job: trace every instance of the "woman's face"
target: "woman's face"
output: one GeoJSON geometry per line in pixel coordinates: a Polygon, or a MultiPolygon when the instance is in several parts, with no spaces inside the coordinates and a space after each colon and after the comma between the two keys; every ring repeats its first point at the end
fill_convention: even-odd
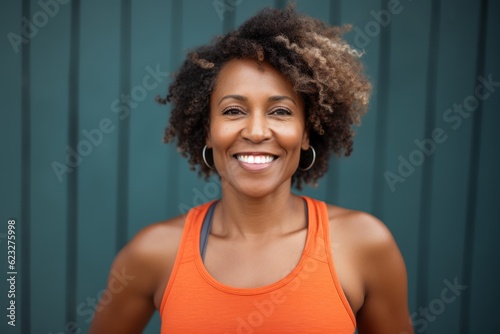
{"type": "Polygon", "coordinates": [[[309,139],[305,127],[305,114],[302,99],[293,89],[292,84],[279,72],[266,62],[262,63],[249,59],[233,59],[224,65],[218,76],[216,84],[211,96],[210,109],[210,129],[207,140],[208,147],[213,149],[214,163],[225,187],[229,187],[237,192],[253,197],[261,197],[278,190],[290,191],[291,178],[298,166],[301,148],[305,150],[309,148],[309,139]]]}

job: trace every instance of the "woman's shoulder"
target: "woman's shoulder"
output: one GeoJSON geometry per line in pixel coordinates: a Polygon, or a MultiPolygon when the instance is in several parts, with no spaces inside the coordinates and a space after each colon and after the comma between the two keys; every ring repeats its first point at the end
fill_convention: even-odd
{"type": "Polygon", "coordinates": [[[136,260],[146,264],[155,261],[164,261],[165,257],[174,256],[176,252],[183,233],[185,216],[179,216],[163,221],[154,223],[147,226],[138,231],[122,250],[122,253],[132,261],[136,260]]]}
{"type": "Polygon", "coordinates": [[[130,240],[129,244],[137,247],[146,249],[159,244],[169,244],[168,241],[173,241],[182,234],[184,226],[185,216],[179,216],[162,221],[150,224],[144,227],[136,233],[134,237],[130,240]]]}
{"type": "Polygon", "coordinates": [[[360,269],[361,278],[364,283],[365,287],[378,280],[378,276],[391,272],[402,279],[405,277],[405,268],[403,259],[398,246],[392,234],[389,229],[382,221],[370,214],[365,212],[348,209],[333,205],[327,205],[329,218],[330,230],[330,238],[332,243],[332,247],[338,246],[348,251],[350,258],[360,269]]]}
{"type": "Polygon", "coordinates": [[[366,212],[348,209],[333,205],[327,205],[329,218],[330,235],[331,247],[336,247],[348,252],[350,260],[360,268],[361,279],[366,282],[375,278],[374,273],[382,274],[379,268],[385,268],[389,271],[395,270],[398,271],[404,270],[404,264],[400,250],[390,230],[381,220],[366,212]]]}
{"type": "Polygon", "coordinates": [[[394,240],[392,234],[384,223],[374,216],[366,212],[344,208],[336,205],[327,204],[327,209],[331,233],[332,233],[346,242],[353,243],[360,246],[371,247],[393,244],[394,240]]]}
{"type": "Polygon", "coordinates": [[[151,224],[141,229],[122,249],[114,261],[136,273],[143,273],[139,276],[148,278],[145,284],[155,286],[165,269],[165,266],[169,267],[174,260],[182,235],[184,223],[184,216],[180,216],[167,220],[151,224]]]}
{"type": "Polygon", "coordinates": [[[151,224],[143,228],[124,246],[115,259],[113,267],[117,270],[120,268],[127,268],[127,273],[135,277],[133,284],[139,294],[153,296],[155,305],[158,306],[161,300],[162,290],[171,273],[184,228],[185,216],[179,216],[164,221],[151,224]]]}

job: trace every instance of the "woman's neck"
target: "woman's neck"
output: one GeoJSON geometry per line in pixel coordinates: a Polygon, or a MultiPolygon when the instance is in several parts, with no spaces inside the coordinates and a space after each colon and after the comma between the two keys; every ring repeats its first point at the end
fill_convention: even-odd
{"type": "Polygon", "coordinates": [[[274,237],[294,232],[303,228],[307,225],[305,214],[303,200],[290,192],[290,187],[286,190],[277,191],[262,198],[252,198],[240,193],[233,191],[233,189],[224,189],[222,197],[216,208],[214,215],[214,223],[212,232],[220,236],[241,238],[247,240],[257,238],[261,240],[270,237],[274,237]]]}

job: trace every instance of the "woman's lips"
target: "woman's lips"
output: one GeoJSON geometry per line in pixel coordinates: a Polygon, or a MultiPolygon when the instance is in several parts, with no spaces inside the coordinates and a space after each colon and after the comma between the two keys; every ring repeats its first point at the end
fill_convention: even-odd
{"type": "Polygon", "coordinates": [[[265,153],[254,153],[250,154],[236,154],[235,157],[239,162],[242,167],[250,171],[261,171],[269,167],[272,163],[277,157],[273,155],[265,153]]]}

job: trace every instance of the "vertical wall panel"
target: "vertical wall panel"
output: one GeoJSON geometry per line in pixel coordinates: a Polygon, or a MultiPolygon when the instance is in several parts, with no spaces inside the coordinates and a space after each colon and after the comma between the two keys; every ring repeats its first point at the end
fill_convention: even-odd
{"type": "Polygon", "coordinates": [[[134,1],[132,5],[132,78],[132,86],[143,87],[144,83],[151,89],[144,89],[147,94],[144,99],[136,102],[137,106],[131,111],[130,150],[130,190],[128,211],[129,215],[129,238],[133,237],[141,228],[153,222],[168,218],[166,208],[169,204],[166,199],[167,184],[172,175],[167,158],[167,150],[172,149],[171,145],[165,145],[162,138],[167,122],[167,107],[155,103],[155,97],[160,94],[163,98],[166,94],[167,86],[171,79],[172,70],[169,66],[170,60],[170,49],[176,47],[171,44],[172,18],[172,1],[148,0],[150,1],[134,1]],[[160,73],[157,78],[151,76],[150,71],[156,72],[158,68],[160,73]]]}
{"type": "MultiPolygon", "coordinates": [[[[169,63],[169,70],[175,76],[175,70],[180,66],[184,53],[182,45],[183,45],[183,26],[184,22],[183,11],[183,0],[173,0],[170,8],[171,14],[170,34],[169,53],[170,58],[169,63]]],[[[179,156],[175,144],[167,145],[167,159],[168,165],[166,186],[166,207],[167,217],[177,216],[179,213],[179,198],[177,190],[179,187],[179,181],[177,177],[170,177],[170,175],[179,175],[179,156]]],[[[170,104],[167,108],[167,119],[170,117],[170,104]]]]}
{"type": "MultiPolygon", "coordinates": [[[[172,38],[174,23],[171,19],[180,13],[173,13],[173,1],[148,0],[150,1],[132,1],[132,35],[131,48],[132,52],[131,73],[132,87],[144,87],[147,95],[136,102],[136,107],[131,111],[130,146],[130,174],[129,178],[130,186],[128,211],[129,215],[129,238],[133,237],[140,229],[151,223],[167,219],[177,214],[175,205],[167,201],[168,184],[174,173],[171,168],[172,163],[178,163],[167,159],[168,155],[178,155],[173,144],[165,145],[162,140],[164,129],[167,125],[168,108],[155,102],[155,97],[159,95],[164,97],[166,93],[168,84],[171,80],[171,74],[170,61],[171,49],[178,47],[172,44],[172,38]],[[150,71],[159,72],[156,77],[151,75],[150,71]]],[[[158,333],[161,327],[157,312],[144,333],[158,333]]]]}
{"type": "Polygon", "coordinates": [[[78,169],[78,212],[77,291],[75,305],[67,306],[75,309],[75,321],[83,332],[87,332],[95,309],[95,301],[100,297],[100,293],[105,287],[110,265],[115,253],[116,193],[117,181],[116,177],[118,166],[117,162],[119,117],[114,108],[116,100],[120,98],[119,81],[120,44],[120,0],[102,2],[96,1],[81,1],[81,7],[79,81],[79,118],[78,141],[82,143],[87,142],[92,148],[91,153],[83,159],[78,169]]]}
{"type": "MultiPolygon", "coordinates": [[[[117,191],[116,214],[117,218],[116,227],[116,251],[120,250],[127,242],[128,236],[128,211],[122,209],[128,206],[129,186],[128,178],[129,174],[130,124],[130,117],[122,113],[118,127],[118,164],[120,167],[117,171],[117,191]]],[[[122,0],[120,14],[120,66],[119,70],[120,94],[120,101],[131,108],[136,99],[144,98],[143,91],[132,91],[131,74],[131,0],[122,0]]]]}
{"type": "MultiPolygon", "coordinates": [[[[427,262],[429,275],[427,279],[428,284],[427,299],[421,307],[431,306],[430,302],[441,296],[441,292],[445,287],[443,280],[463,282],[462,271],[462,257],[455,254],[462,254],[467,203],[467,194],[471,137],[471,118],[460,120],[461,124],[450,122],[451,117],[463,118],[455,113],[451,114],[448,110],[456,104],[463,104],[465,99],[472,94],[477,83],[476,79],[477,43],[480,2],[463,2],[459,4],[453,1],[445,0],[442,3],[439,45],[438,78],[435,121],[436,128],[443,129],[445,142],[438,144],[432,157],[433,163],[431,193],[426,194],[430,208],[429,227],[429,258],[423,260],[427,262]],[[460,49],[460,57],[455,56],[460,49]]],[[[459,317],[461,299],[457,297],[457,301],[446,305],[446,311],[441,314],[437,308],[431,310],[436,319],[428,323],[428,333],[458,332],[459,322],[453,321],[459,317]]],[[[425,134],[425,138],[432,138],[430,132],[425,134]]]]}
{"type": "MultiPolygon", "coordinates": [[[[31,145],[31,102],[30,98],[31,94],[31,51],[30,42],[28,39],[26,44],[21,47],[21,75],[22,79],[21,110],[22,130],[21,151],[21,174],[22,178],[21,185],[21,228],[21,235],[22,239],[20,252],[22,262],[20,268],[22,270],[20,287],[21,297],[20,313],[21,323],[21,332],[29,332],[31,328],[31,322],[26,320],[31,320],[31,225],[32,221],[31,210],[31,164],[32,166],[31,154],[32,150],[31,145]]],[[[30,0],[24,0],[22,3],[22,13],[23,19],[29,17],[31,12],[30,0]]],[[[29,33],[25,32],[26,26],[22,28],[24,38],[34,37],[29,33]],[[29,35],[25,37],[24,34],[29,35]]]]}
{"type": "MultiPolygon", "coordinates": [[[[22,36],[20,20],[22,13],[22,1],[11,2],[8,6],[0,6],[0,48],[3,52],[0,52],[0,95],[3,102],[0,111],[0,152],[2,152],[0,182],[0,263],[6,263],[7,257],[7,245],[8,219],[16,219],[16,247],[17,275],[16,307],[17,311],[16,318],[16,327],[7,324],[8,318],[4,316],[0,324],[0,332],[17,334],[21,332],[21,324],[23,319],[21,315],[21,290],[23,273],[21,269],[22,257],[21,247],[23,243],[23,224],[21,212],[21,185],[22,171],[21,167],[22,151],[22,115],[21,111],[22,91],[22,82],[21,73],[22,59],[21,46],[15,43],[13,47],[7,36],[12,33],[18,36],[22,36]]],[[[9,299],[5,297],[8,290],[6,279],[0,279],[0,289],[2,296],[0,300],[0,310],[6,310],[9,304],[9,299]]],[[[6,265],[1,267],[2,271],[7,268],[6,265]]]]}
{"type": "Polygon", "coordinates": [[[486,54],[483,73],[477,73],[487,79],[490,75],[495,84],[489,91],[481,88],[481,94],[491,93],[483,102],[480,138],[478,186],[475,196],[476,211],[471,276],[472,280],[467,292],[470,294],[470,301],[468,319],[470,333],[487,333],[496,331],[496,322],[490,320],[496,318],[500,311],[499,303],[500,295],[497,285],[500,280],[500,273],[499,258],[497,249],[500,236],[500,228],[498,223],[500,196],[498,191],[500,183],[500,151],[497,146],[500,141],[500,133],[497,128],[500,123],[499,107],[500,103],[500,62],[500,46],[497,39],[500,34],[500,26],[498,22],[500,15],[500,3],[496,1],[488,1],[487,29],[486,42],[486,54]]]}
{"type": "MultiPolygon", "coordinates": [[[[378,96],[384,92],[385,88],[379,88],[374,85],[374,89],[368,112],[362,119],[361,127],[355,128],[354,149],[350,157],[341,157],[333,159],[336,164],[330,165],[329,178],[336,174],[337,182],[331,182],[333,188],[336,184],[338,189],[328,189],[336,200],[338,205],[369,212],[374,213],[372,206],[372,196],[373,174],[375,159],[375,138],[378,96]]],[[[382,28],[378,34],[373,34],[373,37],[366,35],[366,31],[374,20],[371,11],[378,11],[380,7],[380,0],[372,0],[359,3],[351,1],[342,1],[340,5],[340,24],[351,24],[353,28],[351,32],[347,33],[344,37],[354,48],[365,53],[361,59],[365,66],[368,77],[375,84],[378,77],[379,48],[382,29],[391,29],[388,27],[382,28]]]]}
{"type": "Polygon", "coordinates": [[[31,133],[32,160],[31,171],[31,277],[31,316],[30,325],[33,332],[50,332],[57,326],[65,323],[66,253],[66,234],[67,218],[66,214],[67,196],[67,174],[62,175],[63,181],[60,183],[52,167],[53,161],[66,164],[68,133],[67,125],[69,86],[70,16],[71,4],[61,5],[57,14],[51,17],[44,13],[36,1],[31,1],[31,17],[39,19],[40,27],[35,37],[30,40],[31,56],[31,133]],[[46,307],[49,300],[51,307],[46,307]]]}
{"type": "MultiPolygon", "coordinates": [[[[21,45],[12,46],[6,36],[11,33],[22,37],[21,26],[18,21],[21,16],[21,3],[16,3],[6,8],[2,8],[0,12],[0,35],[4,38],[0,40],[1,51],[0,56],[0,66],[2,74],[0,77],[1,97],[4,102],[0,110],[0,149],[3,154],[2,166],[7,172],[0,175],[1,186],[0,191],[0,215],[1,219],[0,238],[1,251],[4,251],[6,224],[7,217],[14,217],[19,219],[20,209],[19,204],[21,184],[21,171],[19,167],[21,163],[21,124],[22,120],[21,113],[21,87],[22,83],[21,72],[21,45]]],[[[3,305],[3,299],[0,304],[3,305]]]]}
{"type": "MultiPolygon", "coordinates": [[[[75,310],[76,300],[77,271],[78,225],[78,177],[79,173],[78,168],[79,160],[76,167],[72,165],[73,169],[67,178],[67,195],[66,218],[66,285],[65,295],[66,303],[66,322],[72,324],[77,315],[75,310]]],[[[79,79],[80,39],[80,1],[76,0],[71,3],[70,30],[70,44],[68,84],[69,88],[68,103],[68,147],[76,149],[77,160],[83,159],[80,156],[87,156],[91,152],[89,143],[87,150],[83,149],[78,141],[79,117],[78,95],[79,79]]]]}
{"type": "MultiPolygon", "coordinates": [[[[377,165],[375,177],[375,187],[373,196],[374,211],[379,213],[393,234],[405,258],[409,279],[410,295],[410,310],[414,311],[416,296],[415,284],[417,257],[419,211],[421,184],[421,168],[416,168],[407,174],[399,172],[402,159],[408,160],[415,149],[414,140],[425,135],[424,122],[427,79],[425,75],[428,64],[429,35],[431,11],[431,4],[426,2],[406,2],[400,5],[392,16],[390,26],[390,40],[388,44],[380,47],[390,47],[390,52],[384,56],[384,62],[388,69],[380,69],[388,72],[382,81],[378,80],[376,84],[382,83],[383,86],[375,87],[379,94],[387,94],[387,103],[378,103],[378,108],[388,108],[377,112],[386,112],[386,118],[377,120],[377,131],[384,131],[385,140],[376,144],[384,147],[377,147],[377,165]],[[393,184],[392,190],[386,178],[387,171],[405,178],[404,183],[393,184]]],[[[384,4],[384,9],[389,8],[384,4]]]]}
{"type": "MultiPolygon", "coordinates": [[[[428,265],[427,261],[429,252],[430,209],[432,202],[432,195],[430,191],[432,185],[433,175],[433,165],[434,159],[428,156],[426,162],[422,167],[422,184],[420,196],[420,204],[418,235],[418,248],[419,252],[417,260],[417,283],[416,287],[417,295],[417,305],[427,305],[428,283],[427,285],[428,271],[428,265]]],[[[435,127],[435,123],[437,86],[437,73],[439,53],[440,48],[439,39],[441,24],[441,1],[436,1],[432,4],[430,24],[430,31],[428,55],[428,62],[426,74],[426,106],[424,114],[424,134],[433,133],[435,127]]],[[[415,317],[419,314],[412,313],[412,318],[415,326],[427,325],[427,319],[420,320],[415,317]]],[[[420,154],[423,161],[424,154],[416,150],[413,154],[420,154]]],[[[420,331],[426,328],[419,328],[420,331]]]]}

